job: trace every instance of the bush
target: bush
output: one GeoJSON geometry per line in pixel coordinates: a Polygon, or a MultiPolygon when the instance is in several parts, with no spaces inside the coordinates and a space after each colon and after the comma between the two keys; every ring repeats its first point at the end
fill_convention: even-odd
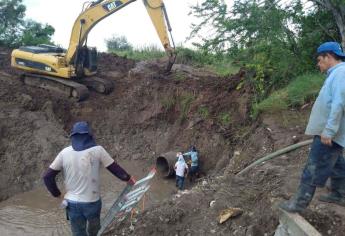
{"type": "Polygon", "coordinates": [[[147,46],[145,46],[141,48],[135,49],[132,48],[124,50],[112,50],[111,52],[115,53],[120,56],[135,60],[144,60],[155,59],[163,57],[167,54],[166,53],[158,48],[158,47],[151,45],[147,46]]]}
{"type": "Polygon", "coordinates": [[[114,35],[109,39],[107,39],[105,40],[108,53],[109,52],[114,52],[119,51],[132,50],[132,47],[125,36],[118,36],[114,35]]]}
{"type": "Polygon", "coordinates": [[[299,76],[292,81],[289,85],[282,89],[273,92],[270,96],[259,103],[253,105],[253,117],[255,118],[259,113],[264,112],[275,112],[283,110],[289,108],[301,106],[313,100],[317,95],[324,82],[324,76],[318,73],[316,74],[306,74],[299,76]]]}

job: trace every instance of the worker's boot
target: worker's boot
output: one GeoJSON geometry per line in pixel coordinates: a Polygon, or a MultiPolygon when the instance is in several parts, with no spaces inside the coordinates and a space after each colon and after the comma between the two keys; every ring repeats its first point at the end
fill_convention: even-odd
{"type": "Polygon", "coordinates": [[[280,208],[292,213],[300,213],[307,208],[313,197],[316,189],[316,188],[317,187],[306,184],[301,183],[296,194],[295,194],[293,198],[288,201],[283,202],[279,204],[280,208]]]}
{"type": "Polygon", "coordinates": [[[332,203],[345,207],[345,179],[333,179],[332,177],[331,182],[331,193],[330,193],[327,195],[322,195],[317,199],[324,202],[332,203]]]}

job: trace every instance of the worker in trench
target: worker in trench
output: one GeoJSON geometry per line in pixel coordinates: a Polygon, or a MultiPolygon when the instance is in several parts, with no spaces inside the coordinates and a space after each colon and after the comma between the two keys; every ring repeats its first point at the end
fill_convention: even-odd
{"type": "Polygon", "coordinates": [[[102,204],[100,196],[100,177],[99,172],[101,164],[117,177],[123,181],[127,181],[131,185],[135,185],[135,179],[128,174],[120,165],[115,162],[103,147],[96,144],[87,122],[76,122],[73,127],[70,135],[71,141],[71,145],[62,150],[51,164],[43,177],[45,185],[51,194],[56,198],[60,198],[66,208],[67,219],[69,218],[72,232],[74,236],[95,236],[100,228],[100,215],[102,204]],[[63,170],[66,193],[62,194],[58,188],[55,179],[56,175],[63,170]]]}
{"type": "Polygon", "coordinates": [[[190,165],[189,178],[190,182],[194,182],[198,174],[199,170],[198,152],[195,146],[191,146],[191,147],[190,151],[183,154],[183,156],[190,156],[190,165]]]}
{"type": "Polygon", "coordinates": [[[289,212],[295,212],[300,213],[309,205],[315,193],[316,187],[324,187],[328,178],[330,178],[331,184],[331,190],[328,195],[320,196],[319,201],[334,203],[339,205],[345,207],[345,161],[342,155],[345,144],[345,118],[344,114],[345,102],[345,62],[343,62],[345,55],[340,46],[337,42],[327,42],[320,45],[317,50],[317,64],[321,72],[326,73],[327,77],[313,106],[305,134],[314,136],[307,162],[302,173],[299,187],[294,197],[288,201],[280,203],[279,207],[289,212]]]}
{"type": "Polygon", "coordinates": [[[178,152],[176,155],[177,159],[178,159],[174,166],[176,178],[176,188],[177,186],[179,190],[183,190],[184,186],[185,175],[186,177],[188,173],[188,167],[181,152],[178,152]]]}

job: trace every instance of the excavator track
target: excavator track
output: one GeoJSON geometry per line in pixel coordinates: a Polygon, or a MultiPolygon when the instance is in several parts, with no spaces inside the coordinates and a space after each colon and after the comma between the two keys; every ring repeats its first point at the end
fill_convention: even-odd
{"type": "Polygon", "coordinates": [[[108,94],[113,91],[114,87],[114,85],[111,81],[105,80],[101,78],[94,76],[90,77],[86,77],[78,80],[78,83],[80,83],[97,92],[103,94],[108,94]]]}
{"type": "Polygon", "coordinates": [[[86,85],[81,84],[76,82],[72,80],[63,79],[44,75],[28,74],[24,74],[20,77],[23,82],[23,83],[30,86],[37,87],[45,89],[59,93],[77,100],[77,101],[81,101],[87,99],[89,95],[89,91],[86,85]]]}

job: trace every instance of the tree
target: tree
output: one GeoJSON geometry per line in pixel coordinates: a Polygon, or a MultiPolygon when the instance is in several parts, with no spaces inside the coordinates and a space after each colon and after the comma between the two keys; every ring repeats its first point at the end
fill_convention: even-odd
{"type": "Polygon", "coordinates": [[[319,7],[324,8],[331,12],[333,16],[339,30],[339,32],[341,36],[341,41],[343,49],[345,49],[345,0],[309,0],[312,2],[318,5],[319,7]]]}
{"type": "Polygon", "coordinates": [[[23,29],[19,41],[20,41],[22,45],[35,45],[42,44],[51,43],[51,37],[54,33],[54,31],[55,31],[53,27],[47,24],[43,25],[37,22],[31,20],[27,20],[23,25],[23,29]]]}
{"type": "Polygon", "coordinates": [[[32,20],[24,20],[25,13],[26,9],[21,0],[4,0],[0,2],[0,46],[13,47],[17,47],[23,45],[35,45],[40,43],[51,44],[51,37],[54,32],[54,28],[49,25],[43,25],[39,23],[32,20]]]}
{"type": "Polygon", "coordinates": [[[113,35],[110,39],[107,39],[105,40],[106,44],[108,53],[109,52],[116,51],[120,51],[131,50],[132,48],[132,47],[125,36],[119,36],[113,35]]]}
{"type": "MultiPolygon", "coordinates": [[[[282,0],[234,0],[231,10],[224,0],[203,0],[201,3],[191,8],[191,14],[200,19],[200,23],[192,25],[192,32],[190,38],[201,37],[201,43],[195,43],[197,47],[206,51],[219,52],[226,52],[234,57],[248,69],[252,69],[256,72],[252,81],[258,100],[262,99],[272,90],[285,85],[297,75],[315,69],[314,62],[315,50],[321,42],[332,40],[336,41],[340,40],[339,30],[329,11],[325,11],[324,8],[314,8],[310,11],[306,11],[301,0],[291,0],[288,5],[282,0]],[[208,32],[205,35],[205,28],[208,32]]],[[[320,1],[330,1],[338,3],[345,0],[316,0],[320,1]]],[[[338,4],[339,9],[343,6],[338,4]]]]}
{"type": "Polygon", "coordinates": [[[26,9],[24,5],[22,4],[22,0],[4,0],[0,2],[0,45],[7,46],[13,45],[14,44],[18,41],[18,37],[20,34],[20,27],[23,22],[24,22],[23,17],[24,19],[26,9]]]}
{"type": "Polygon", "coordinates": [[[198,44],[199,48],[208,51],[213,51],[217,52],[222,51],[233,55],[238,61],[242,61],[246,68],[256,71],[252,82],[259,100],[265,97],[272,88],[281,86],[287,83],[289,79],[294,77],[301,69],[299,66],[299,58],[301,54],[298,42],[298,20],[303,14],[303,8],[300,1],[296,1],[292,4],[288,6],[279,6],[279,1],[271,0],[267,0],[259,2],[251,0],[235,0],[231,10],[228,10],[228,6],[223,0],[205,0],[203,3],[192,8],[192,13],[203,20],[198,24],[193,26],[192,36],[196,36],[205,26],[214,29],[211,34],[202,37],[202,43],[198,44]]]}

